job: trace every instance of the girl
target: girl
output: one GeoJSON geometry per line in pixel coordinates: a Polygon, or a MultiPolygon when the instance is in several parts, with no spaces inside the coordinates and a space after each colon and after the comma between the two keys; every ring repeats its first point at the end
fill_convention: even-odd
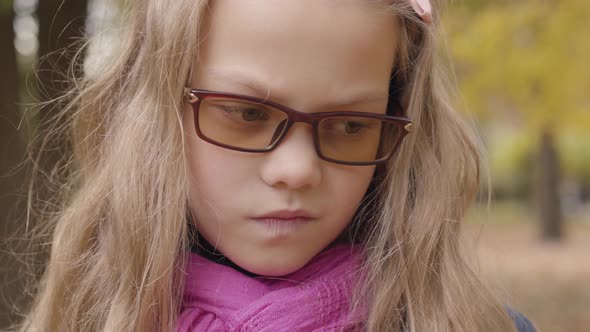
{"type": "Polygon", "coordinates": [[[262,1],[248,0],[145,0],[133,2],[120,54],[94,75],[87,75],[69,95],[68,122],[74,157],[66,199],[55,219],[51,256],[35,301],[22,327],[23,331],[327,331],[353,330],[380,331],[512,331],[533,329],[525,319],[506,309],[476,276],[461,254],[458,238],[462,219],[478,188],[479,154],[472,135],[451,108],[435,54],[435,36],[442,4],[425,1],[315,0],[262,1]]]}

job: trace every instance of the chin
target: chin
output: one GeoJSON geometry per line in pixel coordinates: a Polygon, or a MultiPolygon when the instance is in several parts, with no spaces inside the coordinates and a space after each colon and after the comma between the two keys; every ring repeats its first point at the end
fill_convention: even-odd
{"type": "Polygon", "coordinates": [[[271,263],[262,261],[252,262],[240,262],[239,260],[233,262],[242,268],[252,273],[260,276],[277,277],[288,275],[298,270],[304,266],[308,261],[301,262],[289,262],[271,263]]]}

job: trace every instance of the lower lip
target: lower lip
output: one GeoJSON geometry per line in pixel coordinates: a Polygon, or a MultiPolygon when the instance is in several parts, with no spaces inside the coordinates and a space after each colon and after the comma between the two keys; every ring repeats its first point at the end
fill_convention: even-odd
{"type": "Polygon", "coordinates": [[[254,219],[256,223],[262,226],[273,236],[284,236],[289,235],[295,233],[307,224],[313,220],[305,218],[283,219],[278,219],[267,218],[263,219],[254,219]]]}

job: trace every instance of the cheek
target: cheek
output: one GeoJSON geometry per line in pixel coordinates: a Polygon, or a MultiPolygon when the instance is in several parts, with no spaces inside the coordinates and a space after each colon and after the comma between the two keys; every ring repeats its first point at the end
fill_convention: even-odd
{"type": "Polygon", "coordinates": [[[331,171],[334,185],[340,189],[345,188],[349,188],[343,194],[358,196],[359,195],[363,195],[371,180],[375,171],[375,166],[349,166],[347,170],[340,171],[336,170],[331,171]]]}
{"type": "Polygon", "coordinates": [[[239,196],[241,192],[251,187],[251,183],[255,177],[256,162],[243,154],[222,148],[201,140],[196,133],[193,122],[192,111],[185,113],[183,117],[186,159],[189,181],[189,185],[190,207],[192,211],[209,216],[218,210],[222,211],[235,204],[235,197],[239,196]]]}
{"type": "Polygon", "coordinates": [[[216,147],[199,139],[193,135],[186,138],[186,140],[188,169],[190,190],[191,206],[193,210],[207,210],[207,207],[212,208],[222,208],[228,196],[223,193],[231,192],[235,190],[240,182],[241,174],[244,170],[240,168],[232,167],[236,163],[232,163],[231,158],[227,158],[227,154],[221,154],[216,151],[216,147]]]}
{"type": "MultiPolygon", "coordinates": [[[[221,175],[227,172],[223,167],[228,164],[220,160],[215,160],[220,157],[211,151],[211,145],[203,141],[197,136],[193,121],[193,117],[192,110],[184,112],[183,118],[184,130],[184,143],[186,155],[186,164],[188,172],[189,181],[188,182],[189,186],[188,190],[190,198],[190,207],[193,213],[197,211],[204,211],[203,206],[211,206],[203,200],[204,197],[216,198],[217,194],[216,188],[224,188],[228,184],[222,182],[227,178],[221,175]],[[214,165],[219,165],[216,167],[211,167],[214,165]],[[210,176],[205,175],[210,174],[210,176]]],[[[212,199],[211,202],[217,202],[217,199],[212,199]]]]}
{"type": "Polygon", "coordinates": [[[351,166],[352,168],[345,170],[332,170],[329,174],[328,172],[332,189],[330,190],[334,198],[331,204],[333,208],[341,210],[344,213],[348,215],[353,215],[364,196],[367,190],[373,176],[375,170],[374,166],[359,167],[357,166],[351,166]]]}

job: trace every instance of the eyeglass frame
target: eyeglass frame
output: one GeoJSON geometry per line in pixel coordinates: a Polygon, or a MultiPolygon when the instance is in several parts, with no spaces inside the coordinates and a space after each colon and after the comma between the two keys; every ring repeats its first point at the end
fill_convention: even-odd
{"type": "MultiPolygon", "coordinates": [[[[387,114],[383,114],[360,112],[329,112],[309,113],[301,112],[275,102],[257,97],[240,94],[185,87],[183,95],[191,105],[193,110],[195,130],[198,136],[205,141],[214,145],[235,151],[255,153],[261,153],[270,152],[278,146],[293,125],[298,122],[303,122],[312,125],[314,147],[317,155],[320,159],[339,164],[355,166],[377,165],[382,164],[392,157],[407,134],[411,131],[412,125],[412,121],[408,118],[404,116],[394,116],[387,114]],[[263,149],[252,149],[242,148],[226,144],[213,140],[202,133],[199,124],[199,113],[201,101],[207,98],[226,98],[253,103],[274,108],[284,112],[287,116],[287,122],[284,129],[274,143],[263,149]],[[371,162],[349,162],[331,158],[324,155],[321,151],[319,143],[318,130],[318,123],[322,120],[328,118],[341,117],[356,116],[384,121],[398,125],[404,129],[400,134],[390,151],[386,156],[371,162]]],[[[396,102],[394,107],[398,110],[394,112],[403,114],[402,107],[396,102]]],[[[388,103],[388,114],[391,107],[388,103]]]]}

